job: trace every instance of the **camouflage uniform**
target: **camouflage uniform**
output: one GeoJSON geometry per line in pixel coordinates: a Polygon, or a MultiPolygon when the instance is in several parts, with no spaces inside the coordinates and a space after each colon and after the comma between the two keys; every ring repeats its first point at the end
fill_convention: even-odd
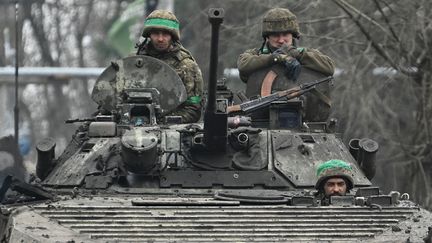
{"type": "MultiPolygon", "coordinates": [[[[270,47],[266,41],[266,38],[273,33],[281,33],[288,32],[292,34],[294,39],[298,39],[300,36],[299,27],[296,18],[296,16],[286,9],[276,8],[267,12],[263,19],[262,34],[264,42],[261,48],[249,49],[239,56],[237,64],[242,81],[247,82],[249,75],[259,69],[271,66],[280,62],[271,54],[275,51],[270,47]]],[[[303,66],[322,73],[325,75],[333,75],[335,66],[333,60],[316,49],[309,48],[297,47],[287,50],[287,54],[297,59],[303,66]]],[[[295,40],[293,40],[293,45],[295,46],[295,40]]]]}
{"type": "Polygon", "coordinates": [[[183,82],[187,91],[188,99],[173,112],[168,115],[176,115],[181,116],[184,123],[196,122],[200,119],[201,113],[201,101],[203,82],[201,70],[189,51],[183,47],[179,41],[180,36],[178,20],[172,13],[162,10],[155,10],[147,17],[142,35],[144,37],[148,38],[153,30],[163,30],[167,31],[171,34],[173,41],[171,48],[167,51],[163,52],[156,50],[150,42],[139,48],[137,54],[150,56],[162,60],[175,70],[183,82]]]}

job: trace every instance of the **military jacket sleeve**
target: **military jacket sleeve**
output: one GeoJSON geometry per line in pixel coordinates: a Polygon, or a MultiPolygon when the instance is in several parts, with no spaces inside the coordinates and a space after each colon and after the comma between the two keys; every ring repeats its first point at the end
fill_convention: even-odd
{"type": "Polygon", "coordinates": [[[196,122],[200,119],[201,115],[202,101],[203,80],[201,71],[197,63],[193,59],[189,58],[184,58],[181,62],[177,67],[176,70],[184,84],[187,92],[188,97],[186,101],[178,107],[178,109],[170,114],[168,115],[177,115],[182,117],[183,123],[187,123],[196,122]]]}
{"type": "Polygon", "coordinates": [[[241,54],[238,59],[237,64],[238,69],[240,74],[240,77],[243,82],[247,82],[249,75],[256,71],[256,70],[270,66],[274,63],[273,58],[271,54],[259,54],[259,50],[257,49],[250,49],[241,54]]]}
{"type": "Polygon", "coordinates": [[[325,75],[333,75],[335,69],[335,65],[333,60],[329,57],[323,54],[319,51],[317,49],[305,48],[298,58],[299,61],[302,65],[303,66],[319,72],[324,74],[325,75]]]}
{"type": "MultiPolygon", "coordinates": [[[[237,64],[239,71],[241,80],[246,83],[250,75],[255,71],[275,64],[272,54],[259,54],[259,49],[250,49],[241,54],[238,59],[237,64]]],[[[303,49],[301,53],[297,58],[302,65],[303,66],[322,73],[325,75],[333,75],[335,67],[334,61],[329,57],[323,54],[316,49],[308,48],[298,48],[303,49]]]]}

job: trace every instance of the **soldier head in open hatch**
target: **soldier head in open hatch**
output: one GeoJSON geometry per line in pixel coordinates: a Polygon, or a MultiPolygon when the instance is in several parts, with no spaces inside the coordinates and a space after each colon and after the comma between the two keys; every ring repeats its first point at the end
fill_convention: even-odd
{"type": "Polygon", "coordinates": [[[137,55],[145,55],[160,59],[166,63],[174,69],[182,80],[187,92],[188,97],[186,102],[179,106],[171,115],[181,116],[183,123],[195,122],[198,121],[201,115],[201,101],[203,81],[201,71],[191,53],[180,44],[180,25],[178,20],[174,14],[165,10],[156,10],[149,14],[144,23],[144,28],[142,34],[143,39],[138,45],[137,55]]]}
{"type": "Polygon", "coordinates": [[[262,36],[264,40],[263,44],[261,48],[265,48],[266,41],[268,42],[268,46],[274,49],[281,48],[283,44],[291,45],[295,45],[295,39],[299,39],[301,34],[299,30],[299,27],[296,16],[290,11],[288,9],[280,8],[275,8],[270,10],[265,14],[263,18],[262,29],[262,36]]]}
{"type": "Polygon", "coordinates": [[[315,187],[320,193],[326,197],[335,196],[343,196],[353,188],[353,180],[352,167],[347,163],[341,160],[334,159],[325,162],[318,167],[317,171],[317,175],[318,179],[315,187]]]}
{"type": "Polygon", "coordinates": [[[327,56],[315,49],[298,47],[296,41],[300,38],[301,34],[298,22],[296,17],[290,10],[283,8],[273,8],[264,14],[262,22],[262,29],[261,34],[263,38],[263,43],[260,48],[251,49],[246,51],[240,55],[237,63],[241,79],[246,83],[250,75],[256,71],[263,68],[278,64],[282,64],[286,67],[287,73],[290,79],[296,80],[296,76],[299,76],[300,65],[322,73],[326,75],[332,75],[334,71],[334,62],[327,56]]]}
{"type": "Polygon", "coordinates": [[[149,15],[145,21],[142,36],[146,38],[150,38],[152,44],[155,49],[162,52],[167,51],[172,47],[173,42],[179,41],[180,37],[179,22],[175,15],[168,11],[162,10],[155,10],[149,15]]]}

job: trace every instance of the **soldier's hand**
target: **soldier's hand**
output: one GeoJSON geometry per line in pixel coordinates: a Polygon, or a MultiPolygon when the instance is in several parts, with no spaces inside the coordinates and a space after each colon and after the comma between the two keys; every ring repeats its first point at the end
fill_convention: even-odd
{"type": "Polygon", "coordinates": [[[290,56],[297,59],[300,58],[301,50],[303,50],[302,48],[298,48],[291,46],[292,48],[289,49],[288,54],[290,56]]]}
{"type": "Polygon", "coordinates": [[[274,52],[272,55],[273,59],[273,62],[276,63],[284,63],[293,59],[294,59],[294,58],[286,54],[278,53],[274,52]]]}
{"type": "Polygon", "coordinates": [[[274,52],[273,54],[272,52],[273,62],[275,63],[279,63],[285,66],[286,74],[289,79],[295,81],[297,80],[301,70],[301,65],[299,61],[295,58],[286,54],[282,54],[274,52]]]}
{"type": "Polygon", "coordinates": [[[292,57],[298,59],[303,51],[305,49],[301,48],[298,48],[292,45],[288,45],[284,44],[284,45],[275,51],[274,53],[284,54],[292,57]]]}
{"type": "Polygon", "coordinates": [[[291,59],[287,61],[284,62],[284,65],[286,69],[287,74],[286,74],[288,78],[294,81],[296,81],[297,80],[299,75],[300,75],[301,70],[301,66],[300,62],[296,59],[291,57],[291,59]]]}

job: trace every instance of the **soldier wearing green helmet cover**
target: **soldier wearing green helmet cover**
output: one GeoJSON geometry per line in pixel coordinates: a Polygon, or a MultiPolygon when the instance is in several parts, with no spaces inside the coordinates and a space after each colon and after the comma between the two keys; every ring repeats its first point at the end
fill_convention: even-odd
{"type": "Polygon", "coordinates": [[[352,189],[354,184],[353,179],[353,174],[351,165],[341,160],[334,159],[325,162],[317,167],[317,175],[318,179],[315,187],[323,198],[327,198],[331,196],[343,196],[352,189]]]}
{"type": "Polygon", "coordinates": [[[147,55],[162,60],[174,69],[184,83],[187,93],[188,99],[170,115],[177,116],[181,116],[183,123],[197,122],[201,115],[201,101],[203,82],[201,70],[189,51],[182,46],[179,40],[180,39],[179,22],[174,14],[165,10],[155,10],[147,17],[144,23],[144,28],[142,34],[143,39],[138,45],[137,55],[147,55]]]}
{"type": "Polygon", "coordinates": [[[300,71],[300,67],[306,67],[315,71],[322,73],[327,76],[334,73],[334,61],[316,49],[300,47],[296,46],[296,42],[301,36],[296,16],[292,12],[287,9],[281,8],[275,8],[268,11],[264,16],[262,26],[262,32],[263,42],[262,47],[248,50],[239,56],[237,64],[242,81],[248,82],[249,76],[257,70],[277,64],[283,64],[287,70],[287,74],[290,79],[295,81],[300,71]]]}

